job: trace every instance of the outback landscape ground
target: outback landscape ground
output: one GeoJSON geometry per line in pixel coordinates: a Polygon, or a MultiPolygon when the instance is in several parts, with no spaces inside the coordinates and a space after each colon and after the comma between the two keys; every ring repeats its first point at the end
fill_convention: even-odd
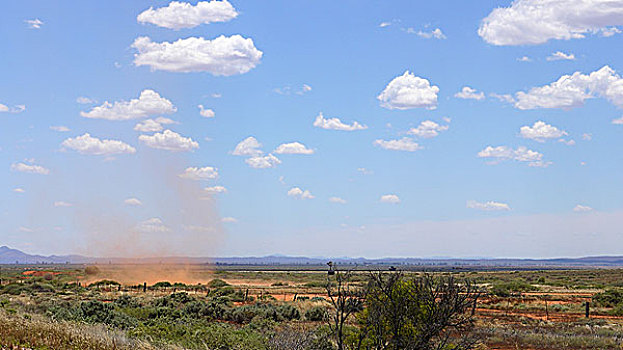
{"type": "MultiPolygon", "coordinates": [[[[30,265],[1,265],[0,314],[0,345],[5,349],[328,349],[337,348],[330,324],[334,308],[327,293],[327,283],[334,283],[325,266],[255,266],[195,264],[120,265],[116,264],[86,265],[30,265]]],[[[440,278],[451,276],[459,283],[471,283],[480,294],[472,310],[462,310],[475,318],[472,333],[479,339],[475,349],[622,349],[623,336],[623,268],[570,268],[528,269],[442,268],[406,266],[395,269],[388,266],[338,266],[343,271],[352,271],[348,283],[352,291],[366,286],[375,269],[404,274],[407,278],[427,274],[440,278]],[[586,317],[587,302],[590,316],[586,317]]],[[[360,326],[361,309],[346,320],[346,334],[360,326]]]]}

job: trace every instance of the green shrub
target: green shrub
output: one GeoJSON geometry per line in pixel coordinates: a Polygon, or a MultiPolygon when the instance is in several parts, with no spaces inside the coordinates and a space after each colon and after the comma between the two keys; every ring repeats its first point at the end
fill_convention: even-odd
{"type": "Polygon", "coordinates": [[[213,279],[206,285],[210,288],[220,288],[225,287],[230,285],[224,281],[220,279],[213,279]]]}
{"type": "Polygon", "coordinates": [[[615,307],[623,302],[623,289],[609,289],[605,291],[594,295],[592,300],[596,305],[604,307],[615,307]]]}
{"type": "Polygon", "coordinates": [[[327,308],[323,306],[314,306],[306,311],[304,315],[305,315],[305,319],[309,321],[325,321],[328,315],[327,312],[327,308]]]}

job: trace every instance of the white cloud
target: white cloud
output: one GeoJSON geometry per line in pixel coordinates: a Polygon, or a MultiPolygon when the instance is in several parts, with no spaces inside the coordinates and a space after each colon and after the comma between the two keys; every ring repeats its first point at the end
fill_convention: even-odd
{"type": "Polygon", "coordinates": [[[124,204],[131,206],[141,206],[142,204],[142,203],[139,199],[132,197],[134,198],[129,198],[125,200],[124,199],[124,204]]]}
{"type": "Polygon", "coordinates": [[[292,87],[288,86],[283,87],[281,88],[277,88],[273,89],[274,92],[281,95],[289,95],[293,92],[298,95],[303,95],[308,92],[312,91],[312,87],[306,84],[303,84],[299,90],[293,91],[292,87]]]}
{"type": "Polygon", "coordinates": [[[535,87],[526,92],[517,92],[515,107],[523,110],[541,108],[560,108],[565,110],[577,107],[583,106],[585,100],[596,97],[601,97],[606,99],[618,107],[623,107],[623,80],[614,70],[607,66],[602,67],[602,68],[587,75],[578,72],[560,77],[556,82],[540,87],[535,87]]]}
{"type": "Polygon", "coordinates": [[[0,112],[7,112],[9,111],[9,107],[3,104],[0,104],[0,112]]]}
{"type": "Polygon", "coordinates": [[[61,132],[68,132],[71,130],[68,127],[64,126],[50,126],[49,128],[54,131],[61,132]]]}
{"type": "Polygon", "coordinates": [[[24,105],[16,105],[13,107],[9,107],[6,105],[0,103],[0,113],[6,112],[11,113],[20,113],[26,110],[26,106],[24,105]]]}
{"type": "Polygon", "coordinates": [[[515,99],[509,94],[504,94],[490,93],[489,96],[494,98],[501,102],[510,103],[515,103],[515,99]]]}
{"type": "Polygon", "coordinates": [[[385,195],[382,195],[380,198],[380,202],[385,203],[397,204],[401,202],[400,198],[397,195],[393,194],[389,194],[385,195]]]}
{"type": "Polygon", "coordinates": [[[53,203],[54,207],[71,207],[74,205],[72,204],[67,202],[61,201],[57,201],[53,203]]]}
{"type": "Polygon", "coordinates": [[[103,155],[126,154],[132,154],[136,152],[135,148],[119,140],[101,140],[91,136],[88,132],[83,135],[73,138],[69,138],[63,141],[61,145],[64,148],[70,149],[84,155],[103,155]]]}
{"type": "Polygon", "coordinates": [[[389,22],[381,22],[379,25],[380,28],[384,28],[389,26],[393,23],[389,22]]]}
{"type": "Polygon", "coordinates": [[[142,91],[138,99],[132,99],[129,101],[117,101],[112,104],[106,100],[101,106],[95,107],[88,112],[80,112],[81,116],[87,118],[113,120],[124,120],[137,119],[159,114],[170,114],[176,112],[177,110],[170,101],[162,97],[157,92],[147,89],[142,91]]]}
{"type": "Polygon", "coordinates": [[[553,53],[545,59],[548,61],[567,60],[575,60],[575,55],[573,54],[566,54],[560,51],[556,51],[558,52],[553,53]]]}
{"type": "Polygon", "coordinates": [[[27,20],[23,21],[28,25],[29,28],[34,29],[40,29],[44,22],[43,22],[39,19],[30,19],[32,20],[27,20]]]}
{"type": "Polygon", "coordinates": [[[50,170],[42,166],[34,164],[17,163],[13,163],[10,168],[13,171],[28,173],[44,175],[48,175],[50,172],[50,170]]]}
{"type": "Polygon", "coordinates": [[[578,204],[573,209],[574,212],[586,212],[593,211],[593,208],[589,206],[578,204]]]}
{"type": "Polygon", "coordinates": [[[505,203],[502,203],[493,201],[483,202],[485,203],[475,201],[471,200],[467,202],[466,207],[471,209],[475,209],[485,211],[507,211],[511,209],[509,205],[505,203]]]}
{"type": "Polygon", "coordinates": [[[421,146],[412,139],[407,137],[403,137],[402,139],[390,140],[386,140],[378,139],[373,142],[373,144],[387,150],[404,151],[413,152],[422,148],[421,146]]]}
{"type": "Polygon", "coordinates": [[[254,156],[245,160],[245,161],[250,167],[255,168],[261,169],[266,168],[271,168],[276,166],[282,162],[278,158],[271,154],[266,155],[268,156],[254,156]]]}
{"type": "Polygon", "coordinates": [[[582,136],[582,139],[586,141],[591,141],[592,139],[592,134],[588,133],[584,133],[582,136]]]}
{"type": "Polygon", "coordinates": [[[521,137],[534,140],[538,142],[543,142],[549,139],[554,139],[562,137],[568,134],[567,132],[559,129],[542,121],[536,121],[532,127],[528,126],[522,126],[520,129],[520,135],[521,137]]]}
{"type": "Polygon", "coordinates": [[[88,97],[81,96],[76,99],[76,101],[77,103],[82,104],[89,104],[96,103],[97,101],[88,97]]]}
{"type": "Polygon", "coordinates": [[[199,148],[199,144],[191,139],[190,137],[184,137],[170,130],[166,130],[162,133],[157,133],[151,136],[145,135],[140,135],[138,139],[149,147],[159,149],[177,152],[186,151],[191,151],[194,149],[199,148]]]}
{"type": "Polygon", "coordinates": [[[465,99],[483,100],[485,98],[485,94],[482,92],[477,92],[477,90],[472,88],[468,86],[464,86],[461,91],[455,94],[454,96],[458,98],[465,99]]]}
{"type": "Polygon", "coordinates": [[[314,153],[314,150],[310,149],[308,149],[305,145],[298,142],[294,142],[290,143],[285,143],[278,146],[274,151],[274,153],[279,154],[302,154],[309,155],[314,153]]]}
{"type": "Polygon", "coordinates": [[[164,129],[163,125],[175,124],[176,122],[168,118],[163,117],[159,117],[154,120],[152,119],[147,119],[143,121],[136,124],[134,128],[135,131],[150,133],[151,132],[158,132],[164,129]]]}
{"type": "Polygon", "coordinates": [[[14,187],[13,192],[20,193],[25,193],[26,191],[22,188],[15,188],[14,187]]]}
{"type": "Polygon", "coordinates": [[[306,84],[303,84],[301,92],[304,93],[312,91],[312,87],[306,84]]]}
{"type": "Polygon", "coordinates": [[[623,125],[623,116],[619,118],[617,118],[612,120],[611,123],[617,125],[623,125]]]}
{"type": "Polygon", "coordinates": [[[204,188],[205,191],[211,194],[224,193],[228,192],[227,191],[227,189],[225,187],[221,186],[211,186],[213,187],[208,187],[204,188]]]}
{"type": "Polygon", "coordinates": [[[287,193],[288,196],[294,197],[300,199],[311,199],[316,198],[307,190],[302,190],[301,188],[297,187],[292,187],[287,193]]]}
{"type": "Polygon", "coordinates": [[[366,168],[360,167],[361,168],[356,168],[358,169],[356,170],[364,175],[372,175],[374,173],[373,171],[366,168]]]}
{"type": "Polygon", "coordinates": [[[159,70],[175,72],[208,72],[217,76],[229,76],[248,72],[259,64],[263,53],[255,47],[252,39],[236,35],[226,37],[222,35],[212,40],[207,40],[203,38],[191,37],[184,39],[179,39],[173,43],[165,42],[159,43],[151,41],[150,37],[138,37],[131,46],[139,51],[135,56],[134,62],[136,66],[148,66],[153,70],[159,70]]]}
{"type": "Polygon", "coordinates": [[[232,152],[233,155],[244,156],[258,156],[264,153],[261,149],[262,145],[255,137],[250,136],[245,139],[238,144],[232,152]]]}
{"type": "Polygon", "coordinates": [[[428,120],[422,122],[417,128],[412,128],[406,133],[422,138],[432,138],[438,136],[440,131],[441,132],[448,130],[450,126],[444,125],[440,125],[435,122],[428,120]]]}
{"type": "Polygon", "coordinates": [[[164,225],[163,221],[159,218],[151,218],[146,220],[139,223],[137,229],[142,232],[149,233],[159,233],[171,231],[168,227],[164,225]]]}
{"type": "Polygon", "coordinates": [[[333,203],[345,204],[346,202],[346,200],[345,200],[340,197],[331,197],[330,196],[329,201],[333,203]]]}
{"type": "Polygon", "coordinates": [[[236,223],[238,220],[236,218],[230,217],[224,217],[220,220],[224,223],[236,223]]]}
{"type": "Polygon", "coordinates": [[[203,105],[198,105],[200,115],[206,118],[211,118],[215,117],[215,114],[213,110],[211,109],[205,109],[203,105]]]}
{"type": "Polygon", "coordinates": [[[562,143],[568,146],[574,146],[576,144],[575,140],[571,139],[570,140],[562,139],[562,138],[557,141],[560,143],[562,143]]]}
{"type": "MultiPolygon", "coordinates": [[[[435,29],[427,32],[428,31],[423,31],[421,30],[416,33],[419,37],[427,39],[433,39],[431,38],[438,39],[446,39],[446,37],[442,31],[438,28],[435,29]]],[[[413,31],[407,30],[407,32],[411,32],[413,31]]]]}
{"type": "Polygon", "coordinates": [[[377,98],[380,102],[381,106],[388,109],[396,109],[403,110],[415,108],[420,108],[435,109],[437,105],[437,94],[440,89],[436,86],[431,86],[430,82],[426,79],[418,77],[406,70],[404,74],[395,78],[388,84],[384,90],[377,98]]]}
{"type": "Polygon", "coordinates": [[[334,130],[349,131],[362,130],[367,129],[367,126],[361,124],[356,121],[349,125],[344,123],[337,117],[329,118],[325,119],[322,113],[319,113],[314,122],[313,126],[329,130],[334,130]]]}
{"type": "Polygon", "coordinates": [[[548,0],[514,0],[509,8],[495,8],[481,23],[478,33],[486,42],[495,45],[531,45],[542,44],[552,39],[565,40],[583,38],[588,34],[602,33],[603,36],[609,36],[619,30],[608,27],[623,25],[623,7],[619,1],[605,0],[580,0],[570,1],[548,0]]]}
{"type": "Polygon", "coordinates": [[[489,146],[478,153],[478,157],[483,158],[488,158],[492,159],[492,164],[496,164],[502,161],[509,160],[514,160],[520,162],[525,162],[532,167],[547,167],[552,163],[543,161],[543,154],[528,149],[524,146],[521,146],[516,149],[513,149],[507,146],[499,146],[495,147],[489,146]]]}
{"type": "Polygon", "coordinates": [[[197,168],[199,167],[190,167],[186,168],[184,172],[178,176],[185,179],[196,180],[205,180],[214,179],[218,178],[218,170],[217,168],[206,166],[208,167],[197,168]]]}
{"type": "Polygon", "coordinates": [[[167,6],[155,9],[151,7],[137,16],[137,21],[142,24],[149,23],[165,28],[178,30],[184,28],[192,28],[203,24],[207,24],[217,22],[227,22],[237,17],[238,13],[234,7],[226,0],[219,1],[213,0],[211,1],[200,1],[194,6],[189,3],[173,1],[167,6]]]}
{"type": "Polygon", "coordinates": [[[517,61],[524,62],[530,62],[533,60],[527,56],[523,56],[519,58],[517,58],[517,61]]]}

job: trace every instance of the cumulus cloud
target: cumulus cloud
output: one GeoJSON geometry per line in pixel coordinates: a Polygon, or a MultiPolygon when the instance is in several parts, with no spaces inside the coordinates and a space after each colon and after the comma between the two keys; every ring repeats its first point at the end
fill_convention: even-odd
{"type": "Polygon", "coordinates": [[[198,105],[200,115],[206,118],[211,118],[215,117],[215,114],[213,110],[211,109],[205,109],[203,105],[198,105]]]}
{"type": "Polygon", "coordinates": [[[511,209],[509,205],[505,203],[503,203],[492,201],[482,202],[478,202],[474,200],[469,200],[471,201],[467,201],[466,207],[471,209],[475,209],[485,211],[507,211],[511,209]]]}
{"type": "Polygon", "coordinates": [[[64,126],[50,126],[50,130],[51,130],[59,132],[68,132],[71,130],[68,127],[64,126]]]}
{"type": "Polygon", "coordinates": [[[211,186],[213,187],[208,187],[204,188],[205,191],[211,194],[224,193],[228,192],[227,191],[227,189],[225,187],[221,186],[211,186]]]}
{"type": "Polygon", "coordinates": [[[261,149],[262,145],[255,137],[250,136],[245,139],[238,144],[232,152],[233,155],[244,156],[258,156],[264,153],[261,149]]]}
{"type": "Polygon", "coordinates": [[[39,19],[29,19],[31,20],[26,20],[24,21],[28,26],[31,29],[40,29],[44,22],[39,19]]]}
{"type": "Polygon", "coordinates": [[[478,153],[478,157],[483,158],[488,158],[492,160],[491,163],[496,164],[502,161],[509,160],[513,160],[526,163],[532,167],[546,167],[552,164],[549,162],[543,161],[543,154],[526,148],[525,146],[521,146],[516,149],[511,148],[507,146],[499,146],[495,147],[489,146],[478,153]]]}
{"type": "Polygon", "coordinates": [[[400,139],[390,140],[386,140],[378,139],[373,142],[373,144],[387,150],[404,151],[413,152],[422,148],[421,146],[412,139],[408,137],[404,137],[400,139]]]}
{"type": "Polygon", "coordinates": [[[158,233],[169,232],[170,228],[166,226],[160,218],[151,218],[141,222],[137,226],[137,230],[146,233],[158,233]]]}
{"type": "Polygon", "coordinates": [[[560,51],[556,51],[558,52],[553,53],[545,59],[548,61],[568,60],[575,60],[575,55],[573,54],[566,54],[560,51]]]}
{"type": "Polygon", "coordinates": [[[159,117],[154,120],[152,119],[147,119],[136,124],[134,128],[135,131],[144,132],[148,133],[151,132],[158,132],[164,129],[164,125],[173,124],[176,122],[167,118],[159,117]]]}
{"type": "Polygon", "coordinates": [[[396,109],[403,110],[415,108],[420,108],[435,109],[437,105],[437,95],[439,91],[438,87],[433,85],[426,79],[418,77],[406,70],[404,74],[393,79],[386,87],[382,93],[376,97],[380,102],[381,106],[388,109],[396,109]]]}
{"type": "Polygon", "coordinates": [[[558,108],[567,110],[573,108],[583,106],[585,100],[597,97],[601,97],[606,99],[618,107],[623,109],[623,80],[613,69],[608,66],[602,68],[587,75],[579,72],[576,72],[571,75],[564,75],[554,82],[548,85],[533,88],[526,92],[521,91],[516,93],[516,98],[515,107],[523,110],[541,108],[558,108]]]}
{"type": "Polygon", "coordinates": [[[222,35],[210,41],[200,37],[191,37],[184,39],[180,39],[172,43],[166,42],[159,43],[151,41],[150,37],[138,37],[131,46],[139,52],[135,56],[134,62],[135,66],[148,66],[153,70],[160,70],[174,72],[208,72],[216,76],[228,76],[246,73],[258,65],[263,53],[255,47],[252,39],[236,35],[226,37],[222,35]]]}
{"type": "Polygon", "coordinates": [[[133,197],[131,198],[125,199],[124,202],[125,205],[134,206],[141,206],[142,204],[142,202],[138,199],[133,197]]]}
{"type": "Polygon", "coordinates": [[[412,128],[406,133],[422,138],[432,138],[438,136],[440,132],[448,130],[450,126],[444,125],[440,125],[435,122],[428,120],[421,122],[417,128],[412,128]]]}
{"type": "Polygon", "coordinates": [[[47,175],[50,173],[50,170],[42,166],[34,164],[29,164],[23,163],[19,162],[21,163],[13,163],[10,168],[13,171],[28,173],[34,174],[47,175]]]}
{"type": "Polygon", "coordinates": [[[600,33],[604,36],[611,36],[619,31],[615,26],[623,25],[623,7],[619,1],[605,0],[582,0],[570,1],[548,0],[514,0],[510,7],[494,9],[487,17],[483,19],[478,31],[479,35],[487,42],[494,45],[531,45],[542,44],[552,39],[565,40],[583,38],[588,34],[595,34],[600,33]]]}
{"type": "Polygon", "coordinates": [[[178,176],[185,179],[196,180],[203,180],[216,179],[218,176],[218,169],[216,168],[207,166],[202,168],[196,167],[190,167],[186,168],[184,172],[178,176]]]}
{"type": "Polygon", "coordinates": [[[136,152],[135,148],[119,140],[110,140],[106,139],[102,140],[91,136],[88,132],[83,135],[73,138],[69,138],[63,141],[61,145],[64,149],[70,149],[84,155],[103,155],[126,154],[132,154],[136,152]]]}
{"type": "Polygon", "coordinates": [[[285,143],[278,146],[274,151],[274,153],[279,154],[300,154],[309,155],[314,153],[314,150],[307,148],[304,144],[297,142],[293,142],[291,143],[285,143]]]}
{"type": "Polygon", "coordinates": [[[346,202],[346,200],[345,200],[340,197],[331,197],[330,196],[329,201],[333,203],[345,204],[346,202]]]}
{"type": "Polygon", "coordinates": [[[245,160],[245,161],[250,167],[255,168],[261,169],[266,168],[271,168],[276,166],[282,162],[278,158],[271,154],[269,154],[265,156],[254,156],[245,160]]]}
{"type": "Polygon", "coordinates": [[[528,126],[522,126],[520,129],[520,135],[521,137],[534,140],[538,142],[543,142],[549,139],[555,139],[567,135],[567,132],[559,129],[542,121],[536,121],[532,127],[528,126]]]}
{"type": "Polygon", "coordinates": [[[192,28],[204,24],[208,24],[216,22],[227,22],[237,17],[238,13],[234,7],[226,0],[214,0],[210,1],[200,1],[195,5],[183,2],[173,1],[167,6],[155,9],[151,7],[137,16],[137,21],[142,24],[149,23],[162,27],[176,30],[184,28],[192,28]]]}
{"type": "Polygon", "coordinates": [[[177,111],[176,107],[168,100],[162,97],[153,90],[147,89],[142,91],[138,99],[132,99],[129,101],[119,101],[112,103],[105,101],[102,105],[95,107],[88,112],[80,112],[82,117],[95,119],[118,120],[124,120],[137,119],[159,114],[170,114],[177,111]]]}
{"type": "Polygon", "coordinates": [[[340,119],[336,117],[330,118],[324,118],[323,114],[319,113],[314,122],[313,126],[324,129],[331,130],[351,131],[367,129],[367,126],[359,123],[355,121],[351,124],[347,124],[343,123],[340,119]]]}
{"type": "Polygon", "coordinates": [[[381,196],[379,201],[383,203],[387,203],[396,204],[400,203],[401,200],[400,199],[397,195],[393,194],[387,194],[381,196]]]}
{"type": "Polygon", "coordinates": [[[302,190],[301,188],[297,187],[292,187],[287,193],[288,196],[294,197],[298,199],[311,199],[316,198],[307,190],[302,190]]]}
{"type": "Polygon", "coordinates": [[[458,98],[465,99],[483,100],[485,98],[485,94],[482,92],[477,92],[477,90],[472,88],[468,86],[464,86],[461,91],[455,94],[454,96],[458,98]]]}
{"type": "Polygon", "coordinates": [[[573,209],[574,212],[586,212],[593,211],[593,208],[589,206],[578,204],[573,209]]]}
{"type": "Polygon", "coordinates": [[[190,151],[199,147],[198,143],[189,137],[184,137],[170,130],[166,130],[162,133],[157,133],[151,136],[145,135],[140,135],[139,140],[149,147],[157,149],[161,149],[175,152],[190,151]]]}

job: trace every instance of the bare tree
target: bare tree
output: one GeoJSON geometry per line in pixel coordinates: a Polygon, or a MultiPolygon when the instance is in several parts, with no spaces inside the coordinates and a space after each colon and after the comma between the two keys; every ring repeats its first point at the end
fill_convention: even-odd
{"type": "Polygon", "coordinates": [[[360,288],[354,287],[351,282],[352,271],[341,271],[333,269],[333,265],[329,262],[330,272],[327,277],[327,283],[326,288],[328,296],[332,306],[328,323],[331,331],[334,335],[338,350],[345,350],[345,337],[344,332],[345,326],[349,318],[357,312],[362,310],[363,306],[363,301],[360,288]]]}

